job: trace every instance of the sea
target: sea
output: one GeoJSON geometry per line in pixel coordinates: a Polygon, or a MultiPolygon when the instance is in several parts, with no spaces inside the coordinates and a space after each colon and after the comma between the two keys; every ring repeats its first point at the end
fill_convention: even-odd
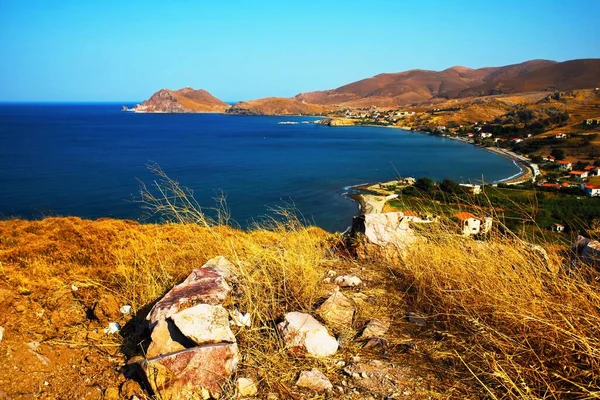
{"type": "Polygon", "coordinates": [[[513,176],[520,168],[507,158],[459,141],[404,130],[378,127],[331,127],[315,124],[316,117],[236,116],[213,114],[138,114],[122,111],[123,104],[0,104],[0,218],[40,219],[49,216],[77,216],[94,219],[105,217],[154,222],[161,219],[162,215],[150,215],[139,201],[141,184],[151,188],[158,178],[147,167],[151,164],[157,165],[172,179],[191,190],[198,204],[208,211],[216,205],[215,198],[224,194],[233,226],[251,228],[277,217],[281,209],[293,210],[300,219],[330,231],[343,231],[359,211],[358,205],[347,196],[353,185],[391,180],[400,177],[450,178],[459,182],[494,181],[513,176]]]}

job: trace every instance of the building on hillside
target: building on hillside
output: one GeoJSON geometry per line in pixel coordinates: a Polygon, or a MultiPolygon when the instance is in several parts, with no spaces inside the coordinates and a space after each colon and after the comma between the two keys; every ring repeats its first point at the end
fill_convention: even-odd
{"type": "Polygon", "coordinates": [[[559,232],[564,232],[565,227],[561,224],[556,223],[551,226],[552,231],[559,232]]]}
{"type": "Polygon", "coordinates": [[[591,197],[595,197],[600,196],[600,185],[596,185],[588,183],[589,184],[582,184],[581,187],[585,194],[591,197]]]}
{"type": "Polygon", "coordinates": [[[490,138],[492,137],[492,133],[490,133],[482,132],[480,135],[481,138],[490,138]]]}
{"type": "Polygon", "coordinates": [[[557,163],[559,167],[559,170],[564,171],[571,171],[572,167],[572,166],[571,162],[565,160],[561,160],[557,162],[557,163]]]}
{"type": "Polygon", "coordinates": [[[555,134],[555,138],[558,139],[564,139],[568,138],[567,134],[563,133],[557,133],[559,134],[555,134]]]}
{"type": "Polygon", "coordinates": [[[588,172],[586,171],[576,171],[574,170],[569,173],[571,177],[579,181],[585,181],[588,177],[588,172]]]}
{"type": "Polygon", "coordinates": [[[598,167],[589,165],[591,166],[586,166],[583,171],[587,171],[589,176],[600,176],[600,170],[598,167]]]}
{"type": "Polygon", "coordinates": [[[480,185],[468,184],[460,184],[458,185],[464,188],[466,192],[477,195],[478,194],[479,194],[482,192],[481,187],[480,185]]]}
{"type": "Polygon", "coordinates": [[[600,125],[600,119],[588,119],[584,120],[584,122],[586,125],[600,125]]]}
{"type": "Polygon", "coordinates": [[[514,143],[519,143],[523,142],[523,139],[519,138],[513,138],[511,141],[514,143]]]}
{"type": "Polygon", "coordinates": [[[561,185],[556,183],[553,183],[545,182],[538,185],[539,187],[547,189],[555,189],[557,190],[561,188],[561,185]]]}
{"type": "Polygon", "coordinates": [[[459,222],[462,235],[467,236],[476,235],[482,233],[487,233],[491,230],[492,226],[492,218],[487,217],[483,220],[477,217],[470,213],[466,212],[460,212],[455,215],[459,222]]]}

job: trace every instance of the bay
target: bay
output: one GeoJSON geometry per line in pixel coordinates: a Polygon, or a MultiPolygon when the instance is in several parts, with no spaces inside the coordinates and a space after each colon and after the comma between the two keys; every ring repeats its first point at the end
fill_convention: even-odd
{"type": "Polygon", "coordinates": [[[331,127],[302,122],[318,119],[307,117],[263,117],[208,114],[134,114],[121,111],[121,104],[0,104],[0,217],[41,218],[45,216],[80,216],[86,218],[110,217],[143,220],[144,214],[135,199],[139,193],[138,179],[150,184],[155,178],[146,167],[147,163],[155,162],[172,178],[192,189],[198,202],[205,207],[214,206],[213,198],[222,191],[236,223],[246,227],[272,213],[271,208],[292,205],[303,218],[330,231],[345,229],[358,210],[357,204],[344,196],[350,186],[363,183],[390,180],[402,176],[426,176],[436,179],[450,178],[463,182],[485,179],[490,182],[514,175],[520,170],[511,160],[458,141],[397,129],[373,127],[331,127]],[[293,121],[299,124],[278,124],[284,121],[293,121]]]}

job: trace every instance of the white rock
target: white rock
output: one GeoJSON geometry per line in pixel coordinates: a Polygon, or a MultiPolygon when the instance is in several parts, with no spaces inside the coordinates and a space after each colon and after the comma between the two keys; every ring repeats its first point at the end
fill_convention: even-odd
{"type": "Polygon", "coordinates": [[[384,247],[390,245],[395,247],[399,250],[404,250],[420,239],[409,226],[409,219],[404,217],[403,212],[387,212],[389,213],[366,214],[354,218],[352,229],[354,233],[358,232],[363,233],[368,241],[376,245],[384,247]]]}
{"type": "Polygon", "coordinates": [[[78,287],[76,285],[72,284],[71,286],[71,290],[74,291],[78,291],[78,287]]]}
{"type": "Polygon", "coordinates": [[[227,310],[219,305],[199,304],[193,307],[188,308],[171,316],[171,318],[182,334],[199,345],[205,344],[227,342],[234,343],[236,339],[230,328],[227,310]]]}
{"type": "Polygon", "coordinates": [[[327,272],[327,276],[330,277],[335,277],[337,274],[335,270],[330,270],[327,272]]]}
{"type": "Polygon", "coordinates": [[[131,313],[132,307],[131,305],[124,305],[120,307],[120,312],[124,315],[129,315],[131,313]]]}
{"type": "Polygon", "coordinates": [[[355,287],[361,285],[362,283],[361,279],[355,276],[351,275],[343,275],[345,276],[340,276],[335,279],[334,283],[339,286],[342,287],[355,287]]]}
{"type": "Polygon", "coordinates": [[[250,313],[247,313],[243,314],[236,308],[234,308],[234,310],[229,312],[230,316],[232,319],[231,323],[234,325],[241,327],[251,327],[251,317],[250,313]]]}
{"type": "Polygon", "coordinates": [[[258,391],[256,385],[252,379],[242,377],[238,378],[236,383],[238,396],[241,397],[252,396],[256,395],[258,391]]]}
{"type": "Polygon", "coordinates": [[[3,338],[5,330],[1,325],[0,327],[0,343],[3,339],[3,338]]]}
{"type": "Polygon", "coordinates": [[[289,312],[284,317],[284,321],[279,324],[278,328],[285,342],[287,348],[294,352],[306,353],[318,357],[325,357],[334,354],[337,350],[339,345],[335,338],[332,337],[324,326],[320,324],[317,320],[308,314],[297,312],[289,312]]]}
{"type": "Polygon", "coordinates": [[[121,329],[120,325],[116,322],[110,322],[107,328],[104,329],[104,333],[109,334],[114,334],[120,331],[121,329]]]}
{"type": "Polygon", "coordinates": [[[323,392],[334,389],[332,385],[328,378],[320,371],[314,368],[309,371],[302,371],[296,383],[296,386],[309,389],[318,392],[323,392]]]}

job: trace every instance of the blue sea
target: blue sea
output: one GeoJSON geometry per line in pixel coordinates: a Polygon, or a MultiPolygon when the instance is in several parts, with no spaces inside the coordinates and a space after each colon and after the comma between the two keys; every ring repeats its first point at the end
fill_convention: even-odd
{"type": "Polygon", "coordinates": [[[330,231],[344,230],[358,211],[358,204],[344,196],[351,185],[390,180],[399,176],[428,177],[436,179],[450,178],[460,181],[480,180],[493,181],[514,175],[520,170],[512,161],[474,146],[451,140],[403,130],[373,127],[331,127],[313,124],[277,124],[283,121],[315,121],[309,117],[266,117],[205,114],[137,114],[120,111],[122,104],[2,104],[0,108],[0,218],[18,217],[33,219],[49,216],[66,216],[127,218],[143,221],[146,216],[135,199],[139,197],[139,180],[151,184],[155,178],[146,167],[148,163],[156,163],[172,178],[192,189],[198,202],[205,207],[214,207],[214,198],[221,190],[225,195],[234,221],[244,228],[272,213],[273,208],[292,205],[303,218],[330,231]]]}

